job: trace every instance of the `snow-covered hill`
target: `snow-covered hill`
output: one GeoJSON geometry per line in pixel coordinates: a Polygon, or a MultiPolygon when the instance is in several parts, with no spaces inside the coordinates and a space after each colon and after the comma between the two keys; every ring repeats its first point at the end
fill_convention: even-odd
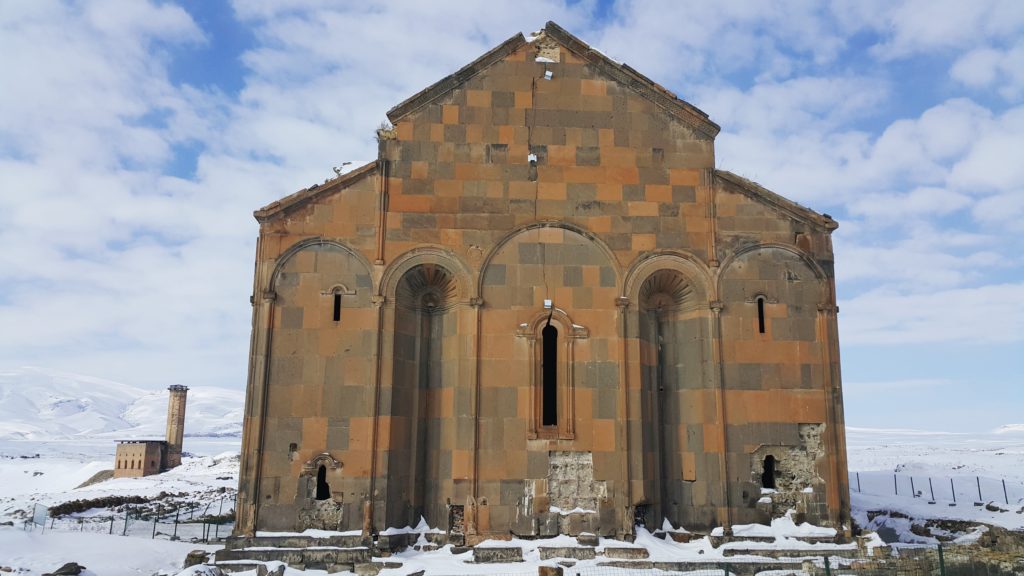
{"type": "MultiPolygon", "coordinates": [[[[168,394],[166,390],[146,390],[129,385],[93,377],[38,368],[20,368],[0,372],[0,439],[17,440],[54,440],[76,438],[163,438],[165,431],[168,394]]],[[[209,387],[190,387],[187,400],[185,436],[240,436],[244,396],[243,390],[209,387]]]]}

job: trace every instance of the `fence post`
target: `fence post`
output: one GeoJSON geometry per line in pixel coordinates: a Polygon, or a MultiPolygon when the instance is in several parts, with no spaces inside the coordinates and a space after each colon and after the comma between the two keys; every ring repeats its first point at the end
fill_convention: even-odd
{"type": "Polygon", "coordinates": [[[897,476],[898,475],[894,474],[894,485],[895,495],[899,496],[898,495],[898,485],[897,476]]]}
{"type": "Polygon", "coordinates": [[[157,517],[154,517],[153,523],[152,534],[151,539],[155,539],[156,530],[157,524],[157,517]]]}
{"type": "Polygon", "coordinates": [[[175,516],[173,534],[172,538],[173,540],[177,540],[177,531],[179,519],[179,516],[180,510],[176,510],[176,514],[175,516]]]}
{"type": "Polygon", "coordinates": [[[916,499],[917,495],[916,489],[914,483],[913,477],[911,474],[910,479],[912,491],[912,497],[916,499]]]}
{"type": "Polygon", "coordinates": [[[113,525],[114,527],[115,516],[112,515],[110,519],[110,525],[109,529],[108,534],[112,535],[113,525]]]}
{"type": "Polygon", "coordinates": [[[124,526],[122,534],[123,536],[127,534],[127,528],[130,510],[130,507],[126,505],[124,526]]]}
{"type": "Polygon", "coordinates": [[[934,490],[931,477],[929,477],[929,485],[931,497],[931,502],[933,503],[935,502],[934,491],[934,490]]]}
{"type": "Polygon", "coordinates": [[[976,476],[977,487],[978,493],[978,501],[980,502],[984,501],[982,499],[982,495],[980,485],[980,477],[976,476]]]}
{"type": "Polygon", "coordinates": [[[861,488],[861,484],[859,472],[856,472],[857,488],[858,493],[862,492],[861,488]]]}
{"type": "Polygon", "coordinates": [[[829,558],[827,555],[824,558],[824,564],[825,576],[831,576],[831,570],[829,558]]]}
{"type": "Polygon", "coordinates": [[[956,498],[955,491],[954,480],[951,476],[950,480],[951,486],[951,490],[953,501],[953,505],[957,504],[956,503],[956,498]]]}
{"type": "Polygon", "coordinates": [[[730,568],[728,563],[724,564],[724,573],[723,571],[724,576],[731,576],[730,568]]]}
{"type": "Polygon", "coordinates": [[[938,546],[938,552],[939,566],[940,576],[944,576],[946,575],[944,558],[944,554],[941,542],[938,546]]]}
{"type": "Polygon", "coordinates": [[[1009,504],[1007,492],[1005,479],[1002,479],[1002,485],[1004,493],[1004,497],[1006,504],[1009,504]]]}

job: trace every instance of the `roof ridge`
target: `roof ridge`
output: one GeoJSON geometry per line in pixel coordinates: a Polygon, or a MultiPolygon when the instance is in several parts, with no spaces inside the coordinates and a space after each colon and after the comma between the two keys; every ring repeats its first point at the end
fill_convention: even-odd
{"type": "Polygon", "coordinates": [[[829,231],[837,229],[839,224],[830,215],[820,213],[770,190],[753,181],[726,170],[714,169],[715,177],[730,183],[749,195],[754,195],[771,206],[786,212],[801,219],[822,227],[829,231]]]}
{"type": "MultiPolygon", "coordinates": [[[[652,101],[708,139],[714,139],[721,129],[715,122],[711,121],[707,113],[686,101],[625,63],[618,63],[569,32],[553,21],[548,21],[542,31],[614,80],[623,84],[635,92],[652,101]]],[[[394,123],[451,91],[529,42],[522,33],[518,33],[452,74],[431,85],[403,101],[387,112],[388,119],[394,123]]]]}
{"type": "Polygon", "coordinates": [[[421,108],[432,101],[462,84],[527,43],[526,38],[519,32],[453,73],[430,85],[392,108],[385,114],[393,124],[403,117],[421,108]]]}
{"type": "Polygon", "coordinates": [[[328,181],[321,185],[314,185],[300,190],[271,203],[257,210],[253,214],[256,220],[261,223],[268,221],[294,207],[298,204],[302,204],[333,191],[337,187],[350,185],[376,170],[377,161],[375,160],[328,181]]]}

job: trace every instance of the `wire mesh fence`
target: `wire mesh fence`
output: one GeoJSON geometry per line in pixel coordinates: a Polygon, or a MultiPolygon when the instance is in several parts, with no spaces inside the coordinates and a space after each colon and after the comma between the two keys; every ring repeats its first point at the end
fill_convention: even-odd
{"type": "Polygon", "coordinates": [[[947,476],[943,477],[874,471],[870,472],[854,472],[849,473],[851,491],[872,495],[920,498],[933,503],[940,502],[952,505],[976,502],[991,502],[1013,505],[1024,503],[1024,483],[998,478],[975,476],[947,476]]]}
{"type": "Polygon", "coordinates": [[[213,503],[195,506],[191,509],[184,508],[168,514],[154,514],[145,509],[126,506],[123,512],[117,514],[93,515],[48,516],[44,513],[33,513],[33,518],[25,524],[27,530],[101,533],[115,535],[209,543],[218,541],[230,535],[233,528],[233,508],[223,513],[223,503],[215,507],[219,514],[209,515],[213,503]]]}

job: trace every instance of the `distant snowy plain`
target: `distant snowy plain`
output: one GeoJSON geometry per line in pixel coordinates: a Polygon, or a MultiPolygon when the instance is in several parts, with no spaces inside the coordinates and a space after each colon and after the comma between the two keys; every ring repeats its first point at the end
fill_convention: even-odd
{"type": "MultiPolygon", "coordinates": [[[[0,372],[0,521],[14,521],[15,527],[0,526],[0,567],[12,567],[27,575],[48,573],[73,560],[90,568],[85,574],[177,574],[187,551],[199,548],[213,550],[216,546],[116,535],[50,531],[44,533],[23,531],[22,523],[34,504],[49,506],[67,501],[113,494],[151,496],[163,492],[187,493],[198,501],[228,500],[237,484],[243,390],[194,387],[189,391],[184,448],[187,455],[181,468],[147,478],[110,480],[91,486],[75,488],[99,471],[112,468],[115,439],[163,437],[168,392],[145,390],[105,380],[32,368],[0,372]]],[[[896,510],[915,518],[949,518],[1024,530],[1024,425],[1008,424],[983,435],[848,427],[848,449],[853,515],[861,525],[869,525],[868,511],[896,510]],[[983,490],[982,502],[992,504],[1002,512],[975,505],[979,483],[983,490]],[[951,507],[950,478],[956,487],[957,503],[951,507]],[[932,501],[928,480],[936,493],[932,501]]],[[[408,566],[432,567],[430,562],[442,562],[436,569],[465,573],[465,567],[423,555],[405,560],[408,566]]],[[[911,539],[908,520],[884,517],[874,519],[873,529],[885,524],[911,539]]],[[[704,545],[693,545],[693,554],[714,554],[704,545]]]]}

